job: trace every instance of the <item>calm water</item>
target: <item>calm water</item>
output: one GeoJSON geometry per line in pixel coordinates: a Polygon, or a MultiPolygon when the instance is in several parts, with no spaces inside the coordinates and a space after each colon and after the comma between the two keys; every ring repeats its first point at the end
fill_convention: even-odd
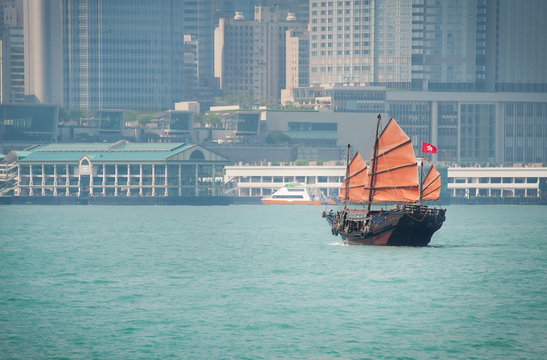
{"type": "Polygon", "coordinates": [[[319,215],[323,208],[311,206],[154,207],[80,206],[1,206],[0,211],[0,358],[70,358],[132,359],[141,358],[234,359],[374,359],[385,358],[418,359],[546,359],[547,353],[547,207],[495,206],[449,206],[446,222],[427,248],[406,248],[343,246],[319,215]]]}

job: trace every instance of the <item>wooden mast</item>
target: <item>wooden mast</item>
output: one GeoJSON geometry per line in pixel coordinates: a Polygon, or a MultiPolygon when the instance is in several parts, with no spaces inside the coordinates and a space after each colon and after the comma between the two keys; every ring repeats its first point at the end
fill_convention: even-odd
{"type": "Polygon", "coordinates": [[[373,193],[373,187],[377,163],[376,159],[378,150],[378,139],[379,127],[381,119],[381,115],[379,114],[378,113],[375,141],[374,145],[372,162],[371,167],[371,175],[370,186],[368,203],[367,212],[369,212],[371,208],[372,199],[373,193]]]}

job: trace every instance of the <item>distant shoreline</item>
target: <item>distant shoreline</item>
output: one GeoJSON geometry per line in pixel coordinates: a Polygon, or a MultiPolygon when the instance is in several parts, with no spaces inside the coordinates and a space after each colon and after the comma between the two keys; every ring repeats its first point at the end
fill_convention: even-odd
{"type": "MultiPolygon", "coordinates": [[[[137,205],[194,205],[198,206],[221,205],[225,206],[230,205],[262,205],[260,197],[234,197],[226,196],[180,197],[176,196],[162,197],[92,197],[38,196],[4,196],[0,198],[0,205],[122,205],[126,206],[137,205]]],[[[430,204],[434,206],[453,205],[547,205],[547,199],[535,198],[506,197],[502,198],[477,197],[468,199],[462,198],[457,198],[443,199],[438,203],[433,202],[430,204]]]]}

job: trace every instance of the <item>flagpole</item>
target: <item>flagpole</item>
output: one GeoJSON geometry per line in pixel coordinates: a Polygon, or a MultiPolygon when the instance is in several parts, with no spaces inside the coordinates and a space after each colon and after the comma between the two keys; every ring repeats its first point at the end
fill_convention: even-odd
{"type": "Polygon", "coordinates": [[[420,194],[420,199],[418,202],[419,205],[422,205],[422,185],[424,174],[424,158],[420,158],[420,181],[418,185],[418,190],[420,194]]]}

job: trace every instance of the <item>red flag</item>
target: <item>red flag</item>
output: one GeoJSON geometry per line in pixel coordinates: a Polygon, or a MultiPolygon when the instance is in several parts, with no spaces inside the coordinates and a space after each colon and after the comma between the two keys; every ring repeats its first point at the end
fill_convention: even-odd
{"type": "Polygon", "coordinates": [[[431,144],[423,142],[422,143],[422,152],[427,153],[437,153],[437,148],[431,144]]]}

